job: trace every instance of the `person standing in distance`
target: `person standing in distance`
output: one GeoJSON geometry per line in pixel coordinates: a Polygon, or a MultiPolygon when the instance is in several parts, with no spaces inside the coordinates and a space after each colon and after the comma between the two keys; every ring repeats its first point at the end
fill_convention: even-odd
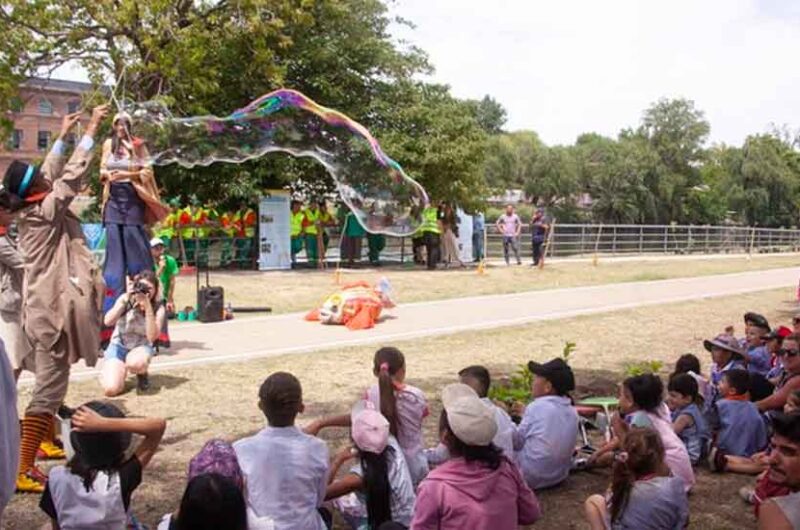
{"type": "Polygon", "coordinates": [[[513,250],[518,265],[521,265],[518,242],[518,238],[521,232],[522,224],[519,216],[515,213],[513,205],[508,204],[506,208],[506,212],[497,219],[496,223],[496,227],[503,237],[503,246],[505,262],[509,266],[510,260],[509,249],[513,250]]]}
{"type": "Polygon", "coordinates": [[[545,216],[543,208],[539,207],[534,213],[531,220],[532,240],[533,267],[538,266],[540,261],[543,257],[542,254],[543,246],[547,238],[548,233],[550,229],[550,220],[545,216]]]}
{"type": "Polygon", "coordinates": [[[166,317],[156,344],[165,348],[170,348],[171,344],[168,329],[168,318],[174,318],[175,313],[174,294],[176,279],[180,271],[179,266],[175,258],[166,253],[164,241],[157,237],[150,240],[151,254],[154,261],[154,270],[161,286],[161,298],[166,311],[166,317]]]}

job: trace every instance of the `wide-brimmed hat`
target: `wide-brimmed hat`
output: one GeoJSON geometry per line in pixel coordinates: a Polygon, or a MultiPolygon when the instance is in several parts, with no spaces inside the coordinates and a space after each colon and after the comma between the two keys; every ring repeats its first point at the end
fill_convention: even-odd
{"type": "Polygon", "coordinates": [[[703,342],[705,349],[710,352],[715,347],[728,351],[737,355],[742,355],[742,351],[738,340],[733,336],[726,334],[721,334],[712,339],[708,339],[703,342]]]}

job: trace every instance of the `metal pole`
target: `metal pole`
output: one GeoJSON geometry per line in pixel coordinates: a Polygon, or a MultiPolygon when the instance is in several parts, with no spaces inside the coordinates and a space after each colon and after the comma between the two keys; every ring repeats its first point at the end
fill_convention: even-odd
{"type": "Polygon", "coordinates": [[[639,248],[639,255],[643,254],[643,244],[644,228],[645,227],[640,225],[640,229],[639,248]]]}

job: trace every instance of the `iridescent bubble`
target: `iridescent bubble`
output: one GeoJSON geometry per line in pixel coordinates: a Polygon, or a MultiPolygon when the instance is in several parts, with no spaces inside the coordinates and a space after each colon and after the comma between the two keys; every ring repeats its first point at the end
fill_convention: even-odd
{"type": "Polygon", "coordinates": [[[405,174],[400,165],[385,154],[376,140],[365,127],[339,112],[321,106],[297,91],[282,89],[263,96],[226,117],[205,116],[176,118],[162,104],[152,101],[130,105],[124,109],[133,117],[135,135],[146,144],[149,159],[144,162],[156,165],[178,164],[184,167],[207,166],[216,162],[240,163],[276,151],[299,157],[311,157],[321,163],[334,178],[339,195],[369,232],[401,236],[411,235],[420,225],[422,212],[429,201],[423,187],[405,174]]]}

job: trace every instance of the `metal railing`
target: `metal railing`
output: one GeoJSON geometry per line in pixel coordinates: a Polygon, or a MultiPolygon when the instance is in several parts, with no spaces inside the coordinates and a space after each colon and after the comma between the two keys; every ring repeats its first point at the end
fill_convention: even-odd
{"type": "Polygon", "coordinates": [[[800,230],[745,227],[678,225],[603,225],[555,224],[548,249],[549,256],[575,256],[595,254],[696,254],[794,252],[800,250],[800,230]]]}
{"type": "MultiPolygon", "coordinates": [[[[547,257],[574,257],[600,255],[693,254],[779,253],[800,251],[800,230],[745,227],[680,225],[617,225],[587,224],[554,224],[547,247],[547,257]]],[[[201,265],[216,268],[249,269],[257,267],[257,240],[221,238],[212,238],[197,245],[197,250],[187,249],[188,264],[195,265],[199,257],[201,265]]],[[[412,238],[386,237],[385,247],[380,253],[381,262],[413,264],[412,238]]],[[[502,235],[495,230],[493,225],[487,225],[486,244],[486,256],[488,260],[503,260],[502,235]]],[[[530,262],[532,255],[530,226],[524,225],[518,243],[522,258],[530,262]]],[[[337,231],[331,231],[326,261],[338,262],[340,237],[337,231]]],[[[362,262],[368,262],[368,240],[364,238],[362,248],[362,262]]],[[[173,240],[172,256],[182,257],[177,241],[173,240]]],[[[305,251],[298,255],[298,262],[306,262],[305,251]]]]}

